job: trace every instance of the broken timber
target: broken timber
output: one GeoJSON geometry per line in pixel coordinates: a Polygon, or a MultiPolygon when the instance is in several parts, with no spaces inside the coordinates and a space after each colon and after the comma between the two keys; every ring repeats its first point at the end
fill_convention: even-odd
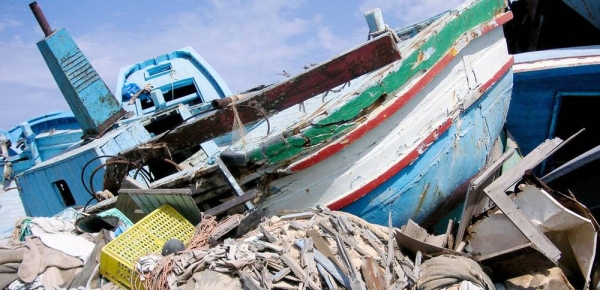
{"type": "Polygon", "coordinates": [[[483,190],[485,193],[523,234],[528,238],[535,247],[551,261],[556,265],[560,257],[561,253],[555,245],[536,227],[532,223],[517,207],[509,198],[505,193],[506,190],[517,182],[526,170],[533,168],[539,164],[553,153],[561,144],[565,143],[559,138],[548,140],[539,146],[508,172],[500,177],[483,190]]]}
{"type": "MultiPolygon", "coordinates": [[[[234,103],[240,120],[245,124],[260,120],[273,114],[293,106],[354,79],[360,76],[373,71],[400,59],[401,55],[391,34],[387,34],[374,39],[355,49],[288,79],[260,91],[234,103]]],[[[206,141],[230,132],[234,122],[234,115],[232,106],[227,106],[222,109],[210,112],[187,124],[181,126],[166,134],[162,134],[152,139],[149,143],[164,142],[168,145],[170,152],[175,152],[196,146],[206,141]]],[[[125,157],[131,155],[135,148],[124,153],[125,157]]]]}

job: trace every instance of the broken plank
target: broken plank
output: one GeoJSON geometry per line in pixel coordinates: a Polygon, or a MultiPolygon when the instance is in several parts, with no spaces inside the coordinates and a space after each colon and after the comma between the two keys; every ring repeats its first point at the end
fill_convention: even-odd
{"type": "Polygon", "coordinates": [[[304,271],[296,261],[296,260],[291,257],[287,254],[283,254],[280,258],[285,263],[300,280],[308,285],[311,289],[318,290],[320,289],[319,285],[318,285],[312,280],[310,278],[304,271]]]}
{"type": "Polygon", "coordinates": [[[361,279],[360,275],[356,270],[353,265],[349,255],[345,247],[340,235],[335,235],[335,238],[337,245],[338,252],[341,259],[349,270],[350,284],[353,290],[366,290],[365,282],[361,279]]]}
{"type": "MultiPolygon", "coordinates": [[[[341,283],[341,285],[347,289],[351,289],[350,281],[347,274],[342,272],[340,268],[332,263],[326,256],[318,250],[314,250],[315,259],[319,265],[323,266],[337,281],[341,283]]],[[[294,242],[301,250],[304,246],[304,242],[300,239],[296,239],[294,242]]]]}
{"type": "Polygon", "coordinates": [[[345,268],[341,262],[333,253],[325,240],[322,235],[317,232],[315,229],[307,231],[307,236],[312,237],[315,248],[319,251],[325,256],[331,260],[342,270],[345,275],[348,275],[348,271],[345,268]]]}
{"type": "Polygon", "coordinates": [[[259,191],[252,189],[240,196],[238,196],[223,203],[206,211],[204,215],[209,215],[214,216],[224,212],[236,206],[253,199],[258,196],[259,191]]]}
{"type": "Polygon", "coordinates": [[[380,268],[372,257],[367,257],[362,260],[361,269],[362,274],[366,285],[369,290],[382,290],[386,289],[386,283],[385,285],[383,274],[380,268]]]}
{"type": "Polygon", "coordinates": [[[342,235],[330,226],[324,222],[320,220],[319,224],[322,228],[329,232],[333,235],[339,235],[342,240],[342,241],[362,255],[367,256],[371,256],[371,254],[365,250],[359,247],[355,243],[351,241],[346,237],[342,235]]]}
{"type": "MultiPolygon", "coordinates": [[[[263,112],[270,115],[296,105],[321,93],[325,92],[365,74],[373,71],[400,59],[402,59],[394,38],[388,34],[369,41],[362,45],[286,80],[270,86],[252,95],[234,103],[240,120],[245,124],[264,119],[263,112]]],[[[192,147],[231,131],[234,122],[232,106],[228,106],[220,110],[209,112],[188,123],[178,127],[170,132],[162,134],[152,139],[148,143],[164,142],[168,145],[170,152],[174,153],[192,147]]],[[[123,153],[127,157],[133,149],[123,153]]]]}
{"type": "Polygon", "coordinates": [[[291,268],[287,267],[280,270],[276,273],[271,276],[271,281],[274,282],[278,282],[291,272],[291,268]]]}

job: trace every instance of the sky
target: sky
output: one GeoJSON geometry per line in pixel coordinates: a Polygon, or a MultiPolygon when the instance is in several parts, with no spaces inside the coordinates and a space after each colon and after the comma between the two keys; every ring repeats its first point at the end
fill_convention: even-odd
{"type": "MultiPolygon", "coordinates": [[[[108,86],[114,93],[119,70],[123,67],[187,46],[193,47],[221,76],[233,92],[241,92],[259,85],[277,82],[285,78],[281,74],[284,70],[292,75],[302,71],[304,65],[323,62],[366,41],[368,32],[363,12],[380,7],[386,24],[393,28],[400,28],[428,18],[459,5],[463,0],[250,0],[214,0],[210,1],[174,0],[121,1],[113,0],[94,1],[88,0],[37,0],[52,29],[65,28],[108,86]]],[[[43,59],[36,45],[44,36],[29,7],[32,0],[0,0],[0,129],[6,130],[28,119],[51,112],[70,110],[43,59]]]]}

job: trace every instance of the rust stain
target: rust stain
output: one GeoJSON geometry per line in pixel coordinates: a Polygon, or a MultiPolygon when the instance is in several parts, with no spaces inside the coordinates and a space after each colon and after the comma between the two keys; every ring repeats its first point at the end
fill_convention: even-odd
{"type": "Polygon", "coordinates": [[[427,195],[428,190],[430,186],[430,183],[427,183],[424,188],[420,196],[418,205],[417,206],[415,209],[415,214],[416,214],[420,211],[423,204],[427,195]]]}

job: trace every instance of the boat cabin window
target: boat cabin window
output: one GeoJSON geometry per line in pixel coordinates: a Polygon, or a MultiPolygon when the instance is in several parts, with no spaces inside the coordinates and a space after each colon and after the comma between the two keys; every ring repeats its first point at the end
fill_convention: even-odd
{"type": "MultiPolygon", "coordinates": [[[[187,99],[182,103],[192,106],[203,102],[202,95],[198,89],[193,79],[193,78],[186,79],[177,81],[172,84],[165,85],[158,88],[162,91],[165,102],[169,102],[184,98],[187,99]]],[[[145,99],[140,101],[142,109],[154,107],[154,104],[150,98],[145,99]]]]}
{"type": "Polygon", "coordinates": [[[76,204],[75,200],[67,183],[63,180],[59,180],[59,181],[54,182],[54,184],[62,198],[63,202],[65,206],[72,206],[76,204]]]}
{"type": "Polygon", "coordinates": [[[165,64],[159,65],[155,67],[149,69],[145,72],[145,76],[146,80],[154,78],[168,73],[172,70],[172,66],[170,62],[165,64]]]}
{"type": "Polygon", "coordinates": [[[600,92],[580,93],[568,92],[566,93],[562,92],[557,94],[555,103],[555,107],[552,126],[553,130],[550,137],[558,137],[565,140],[585,127],[583,132],[568,143],[554,154],[550,166],[546,169],[551,170],[556,168],[585,152],[599,145],[600,145],[600,123],[598,122],[597,111],[600,106],[600,92]]]}

